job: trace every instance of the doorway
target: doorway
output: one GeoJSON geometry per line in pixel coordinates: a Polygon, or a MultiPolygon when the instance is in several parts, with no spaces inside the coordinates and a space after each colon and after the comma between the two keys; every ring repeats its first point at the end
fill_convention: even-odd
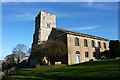
{"type": "Polygon", "coordinates": [[[76,51],[76,63],[80,63],[80,52],[78,51],[76,51]]]}

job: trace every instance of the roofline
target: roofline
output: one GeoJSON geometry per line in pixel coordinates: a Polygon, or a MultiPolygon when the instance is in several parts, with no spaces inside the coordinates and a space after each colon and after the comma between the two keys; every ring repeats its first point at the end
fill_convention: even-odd
{"type": "Polygon", "coordinates": [[[72,31],[59,28],[57,28],[53,27],[53,28],[61,31],[66,33],[67,34],[75,35],[85,37],[96,39],[101,40],[109,41],[109,39],[107,39],[95,36],[82,33],[78,32],[76,32],[72,31]]]}

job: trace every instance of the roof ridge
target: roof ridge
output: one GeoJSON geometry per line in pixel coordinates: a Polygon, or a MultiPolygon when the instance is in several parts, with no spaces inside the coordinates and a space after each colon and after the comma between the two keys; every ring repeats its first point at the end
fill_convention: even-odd
{"type": "Polygon", "coordinates": [[[78,32],[68,30],[60,28],[58,28],[52,27],[55,29],[65,32],[69,34],[76,34],[77,35],[90,37],[99,39],[103,39],[107,41],[109,41],[109,40],[104,38],[91,35],[78,32]]]}

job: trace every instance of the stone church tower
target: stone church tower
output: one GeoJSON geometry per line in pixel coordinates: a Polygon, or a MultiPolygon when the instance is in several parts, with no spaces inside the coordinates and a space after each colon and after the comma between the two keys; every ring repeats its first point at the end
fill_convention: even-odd
{"type": "Polygon", "coordinates": [[[56,27],[56,15],[55,15],[41,11],[36,17],[35,20],[35,31],[33,37],[33,44],[39,44],[43,41],[44,41],[48,40],[48,36],[49,36],[52,29],[52,27],[56,27]]]}
{"type": "MultiPolygon", "coordinates": [[[[37,45],[37,44],[41,44],[43,40],[44,41],[47,41],[52,30],[52,27],[56,27],[56,15],[55,15],[41,11],[40,12],[35,18],[35,31],[33,35],[32,51],[34,47],[35,49],[37,45]]],[[[36,66],[38,63],[37,59],[34,58],[34,53],[31,53],[30,58],[30,66],[36,66]]]]}

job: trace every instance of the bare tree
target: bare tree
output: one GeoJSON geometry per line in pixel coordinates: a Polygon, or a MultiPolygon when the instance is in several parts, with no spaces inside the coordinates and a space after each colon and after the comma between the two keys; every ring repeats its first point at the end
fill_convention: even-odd
{"type": "Polygon", "coordinates": [[[13,48],[12,53],[16,54],[17,56],[17,60],[18,64],[22,55],[27,53],[27,46],[23,44],[17,44],[19,45],[15,45],[17,46],[13,48]]]}
{"type": "Polygon", "coordinates": [[[31,48],[29,48],[27,52],[29,54],[31,54],[31,48]]]}

